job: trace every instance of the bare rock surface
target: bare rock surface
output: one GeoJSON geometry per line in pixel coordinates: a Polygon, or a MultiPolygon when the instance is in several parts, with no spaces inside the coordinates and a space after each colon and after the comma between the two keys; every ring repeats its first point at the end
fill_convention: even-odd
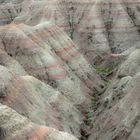
{"type": "Polygon", "coordinates": [[[75,137],[65,132],[61,132],[52,128],[49,128],[45,126],[38,125],[33,123],[29,120],[24,117],[20,115],[15,111],[8,107],[3,105],[0,105],[0,113],[1,111],[0,118],[0,126],[1,124],[0,131],[0,138],[4,140],[27,140],[31,139],[44,140],[61,140],[65,139],[70,140],[77,140],[75,137]]]}
{"type": "Polygon", "coordinates": [[[77,140],[77,138],[81,140],[140,140],[140,79],[140,0],[72,0],[0,0],[0,140],[77,140]]]}

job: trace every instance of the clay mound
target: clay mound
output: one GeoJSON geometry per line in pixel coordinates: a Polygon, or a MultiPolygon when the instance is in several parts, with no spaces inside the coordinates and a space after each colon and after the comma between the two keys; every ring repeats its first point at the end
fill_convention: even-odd
{"type": "Polygon", "coordinates": [[[75,137],[67,133],[61,132],[52,128],[49,128],[45,126],[40,126],[31,122],[27,119],[24,117],[20,115],[16,112],[10,108],[6,106],[2,105],[0,105],[0,139],[5,140],[27,140],[31,139],[46,140],[60,140],[64,139],[71,140],[77,140],[75,137]]]}
{"type": "Polygon", "coordinates": [[[123,64],[120,69],[118,76],[121,77],[129,76],[133,76],[140,71],[140,62],[139,64],[140,60],[140,49],[137,49],[131,53],[128,58],[123,64]]]}
{"type": "Polygon", "coordinates": [[[95,70],[78,51],[77,48],[66,34],[57,27],[51,28],[47,23],[36,26],[34,28],[27,26],[23,24],[17,25],[16,24],[10,25],[10,28],[6,29],[6,33],[3,37],[6,52],[16,59],[24,68],[29,74],[52,86],[65,94],[74,102],[74,100],[72,99],[79,100],[79,102],[83,102],[84,96],[91,94],[91,90],[102,90],[104,84],[101,79],[95,71],[95,70]],[[75,91],[75,95],[72,90],[74,86],[78,87],[75,91]],[[85,85],[84,93],[82,90],[81,85],[85,85]],[[82,97],[81,93],[86,94],[82,97]],[[53,34],[55,36],[52,36],[52,32],[53,34]],[[74,98],[70,96],[75,96],[74,98]],[[42,34],[42,36],[39,35],[42,34]]]}
{"type": "Polygon", "coordinates": [[[1,0],[0,3],[0,25],[3,25],[11,23],[19,14],[22,10],[22,8],[21,3],[24,1],[22,0],[18,0],[20,1],[15,0],[11,1],[7,0],[8,1],[4,0],[1,0]]]}
{"type": "Polygon", "coordinates": [[[0,74],[1,82],[0,84],[1,88],[0,101],[1,103],[9,106],[15,110],[20,114],[28,118],[32,121],[39,124],[50,126],[52,127],[61,129],[70,133],[74,133],[76,136],[80,137],[80,126],[82,122],[82,114],[74,107],[72,102],[70,102],[67,98],[57,91],[53,89],[53,88],[30,76],[24,76],[20,77],[7,70],[7,69],[1,66],[0,67],[0,74]]]}
{"type": "Polygon", "coordinates": [[[140,136],[139,135],[139,105],[139,85],[140,81],[139,66],[139,61],[140,63],[139,56],[139,49],[133,51],[120,66],[115,76],[112,80],[110,84],[103,95],[100,99],[100,103],[101,105],[93,115],[94,117],[94,125],[99,127],[94,127],[91,133],[94,134],[89,137],[89,140],[97,139],[102,140],[107,139],[105,140],[112,139],[114,140],[117,139],[125,140],[123,139],[131,140],[135,140],[133,139],[139,140],[140,136]]]}
{"type": "MultiPolygon", "coordinates": [[[[2,70],[1,74],[1,78],[4,79],[4,70],[7,74],[11,79],[5,82],[2,88],[1,103],[9,106],[15,110],[22,115],[26,116],[32,121],[37,123],[46,125],[66,131],[75,135],[78,137],[81,137],[81,125],[85,127],[87,125],[83,122],[84,116],[80,112],[85,113],[90,106],[90,96],[94,94],[98,90],[102,90],[104,87],[104,83],[100,77],[95,71],[95,70],[86,60],[79,52],[78,48],[72,41],[61,29],[56,26],[51,25],[48,21],[37,25],[33,27],[22,24],[15,24],[19,22],[17,22],[12,24],[8,25],[1,26],[0,30],[1,30],[0,36],[1,38],[1,65],[5,66],[12,71],[7,72],[7,69],[2,70]],[[13,89],[11,91],[9,87],[13,89]],[[77,108],[80,110],[79,112],[77,108]]],[[[21,13],[24,12],[25,8],[21,13]]],[[[24,2],[21,4],[25,4],[24,2]]]]}
{"type": "Polygon", "coordinates": [[[118,139],[122,140],[126,139],[128,140],[132,140],[136,139],[137,140],[140,138],[139,131],[139,117],[140,113],[139,106],[139,90],[140,76],[138,72],[133,78],[129,77],[126,77],[121,80],[121,84],[115,86],[117,87],[114,90],[114,97],[109,96],[105,98],[108,98],[108,103],[106,99],[106,104],[104,104],[104,107],[105,110],[103,111],[101,117],[99,114],[98,119],[98,121],[95,121],[99,131],[98,132],[96,128],[95,127],[92,133],[93,133],[89,139],[90,140],[96,139],[103,140],[114,139],[112,140],[118,139]],[[110,100],[112,99],[113,97],[113,100],[110,100]],[[105,109],[105,108],[109,108],[107,109],[105,109]]]}
{"type": "Polygon", "coordinates": [[[0,75],[1,79],[0,83],[1,87],[0,91],[1,95],[0,101],[1,103],[9,106],[14,109],[19,113],[31,119],[32,120],[36,121],[39,123],[45,124],[46,123],[45,121],[49,118],[51,119],[50,124],[53,120],[56,127],[59,121],[54,119],[55,114],[53,110],[50,105],[46,102],[43,102],[43,97],[40,96],[39,93],[35,93],[35,91],[33,91],[31,86],[29,86],[29,84],[23,81],[23,79],[11,72],[7,69],[4,67],[0,66],[0,71],[1,71],[0,75]],[[52,112],[52,117],[47,116],[46,112],[52,112]],[[38,119],[37,115],[37,113],[40,117],[38,119]]]}
{"type": "Polygon", "coordinates": [[[0,49],[0,65],[1,65],[14,72],[19,75],[24,76],[22,75],[27,75],[27,74],[22,66],[14,59],[10,56],[4,51],[0,49]]]}

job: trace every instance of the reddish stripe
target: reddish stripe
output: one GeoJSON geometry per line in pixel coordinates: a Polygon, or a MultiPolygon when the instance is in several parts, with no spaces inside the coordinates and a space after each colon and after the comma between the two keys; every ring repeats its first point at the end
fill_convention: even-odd
{"type": "Polygon", "coordinates": [[[50,75],[49,73],[49,75],[51,78],[56,79],[64,78],[66,75],[66,73],[62,73],[58,74],[54,74],[50,75]]]}
{"type": "MultiPolygon", "coordinates": [[[[24,66],[24,67],[26,71],[28,71],[32,72],[30,71],[34,72],[38,73],[36,72],[41,73],[41,71],[45,71],[45,67],[41,68],[33,68],[26,66],[24,66]]],[[[49,74],[48,72],[49,77],[55,79],[64,78],[66,75],[65,71],[63,72],[62,72],[58,74],[49,74]]],[[[54,68],[55,70],[55,65],[54,68]]],[[[63,70],[63,69],[62,68],[62,70],[63,70]]]]}
{"type": "MultiPolygon", "coordinates": [[[[62,55],[65,53],[69,53],[67,54],[71,53],[70,54],[72,53],[71,50],[74,49],[73,51],[75,51],[75,49],[72,45],[71,47],[63,48],[60,49],[56,51],[55,52],[62,55]]],[[[78,47],[77,46],[77,48],[78,48],[78,47]]]]}
{"type": "Polygon", "coordinates": [[[40,127],[36,128],[36,129],[33,133],[31,137],[30,136],[29,140],[43,140],[44,138],[49,132],[47,127],[40,127]]]}
{"type": "MultiPolygon", "coordinates": [[[[75,24],[74,28],[85,28],[84,31],[88,30],[92,31],[90,30],[95,30],[106,29],[105,26],[94,27],[96,28],[94,29],[91,27],[87,28],[85,27],[81,27],[86,25],[76,26],[75,24]]],[[[129,27],[125,26],[126,24],[123,26],[116,26],[112,28],[115,29],[120,29],[127,28],[132,29],[137,27],[134,26],[131,27],[127,26],[129,27]]],[[[1,28],[3,29],[8,27],[8,28],[12,27],[17,28],[19,27],[16,25],[9,25],[11,26],[6,25],[2,26],[4,27],[0,27],[1,28]]],[[[70,29],[69,25],[58,25],[61,29],[62,27],[68,29],[70,29]]],[[[52,28],[56,26],[54,26],[49,27],[52,28]]],[[[50,36],[49,33],[48,36],[50,36]]],[[[24,26],[23,24],[22,26],[24,26]]],[[[45,35],[47,35],[46,33],[45,35]]],[[[21,28],[21,25],[20,26],[21,28]]],[[[36,34],[37,36],[37,33],[36,34]]],[[[40,32],[40,34],[41,34],[41,33],[40,32]]]]}

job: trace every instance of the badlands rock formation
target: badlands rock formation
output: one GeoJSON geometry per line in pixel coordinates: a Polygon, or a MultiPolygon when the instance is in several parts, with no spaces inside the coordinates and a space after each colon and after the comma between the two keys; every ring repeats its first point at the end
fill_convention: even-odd
{"type": "Polygon", "coordinates": [[[140,140],[140,61],[140,0],[49,0],[0,0],[0,140],[93,140],[140,140]]]}

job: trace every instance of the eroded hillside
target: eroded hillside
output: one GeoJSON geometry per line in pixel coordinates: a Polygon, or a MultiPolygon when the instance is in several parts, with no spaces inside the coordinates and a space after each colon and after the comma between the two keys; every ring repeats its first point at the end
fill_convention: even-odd
{"type": "Polygon", "coordinates": [[[0,0],[0,140],[92,140],[140,140],[140,88],[140,10],[140,0],[76,0],[0,0]]]}

